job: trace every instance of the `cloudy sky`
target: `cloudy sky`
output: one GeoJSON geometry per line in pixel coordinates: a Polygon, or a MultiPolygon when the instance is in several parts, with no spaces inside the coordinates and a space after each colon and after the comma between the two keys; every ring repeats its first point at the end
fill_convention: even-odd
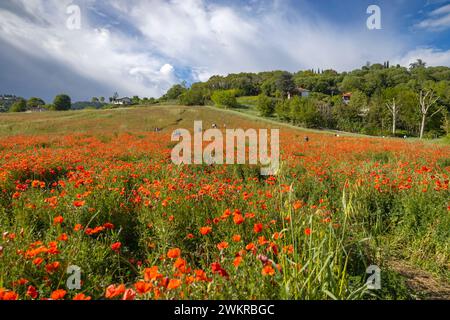
{"type": "Polygon", "coordinates": [[[405,65],[420,57],[429,64],[450,66],[450,0],[193,0],[0,0],[0,93],[10,93],[25,97],[38,96],[50,101],[58,93],[69,93],[74,100],[85,100],[95,96],[110,97],[116,90],[122,96],[160,96],[173,84],[184,80],[189,83],[206,80],[212,75],[248,71],[254,72],[280,69],[292,71],[315,68],[332,68],[342,71],[360,67],[368,61],[374,63],[388,60],[405,65]],[[381,30],[368,30],[366,22],[370,15],[366,12],[369,5],[378,5],[381,10],[381,30]]]}

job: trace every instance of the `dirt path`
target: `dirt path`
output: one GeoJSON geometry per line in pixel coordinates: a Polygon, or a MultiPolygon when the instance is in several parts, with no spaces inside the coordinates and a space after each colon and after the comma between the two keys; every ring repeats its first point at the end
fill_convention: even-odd
{"type": "Polygon", "coordinates": [[[450,283],[437,279],[429,273],[412,266],[404,261],[393,260],[389,262],[390,268],[405,278],[407,287],[413,292],[416,299],[421,300],[450,300],[450,283]]]}

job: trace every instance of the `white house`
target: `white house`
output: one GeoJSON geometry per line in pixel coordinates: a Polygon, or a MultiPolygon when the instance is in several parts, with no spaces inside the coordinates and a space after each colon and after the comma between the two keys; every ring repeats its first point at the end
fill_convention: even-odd
{"type": "Polygon", "coordinates": [[[310,91],[304,88],[300,87],[296,90],[298,90],[300,96],[305,98],[309,97],[310,93],[310,91]]]}
{"type": "Polygon", "coordinates": [[[290,92],[288,92],[288,99],[290,100],[292,97],[293,96],[297,95],[303,98],[306,98],[310,96],[310,91],[301,87],[297,87],[292,93],[290,92]]]}
{"type": "Polygon", "coordinates": [[[130,98],[126,97],[122,98],[113,99],[112,102],[113,105],[130,105],[132,104],[132,100],[130,98]]]}

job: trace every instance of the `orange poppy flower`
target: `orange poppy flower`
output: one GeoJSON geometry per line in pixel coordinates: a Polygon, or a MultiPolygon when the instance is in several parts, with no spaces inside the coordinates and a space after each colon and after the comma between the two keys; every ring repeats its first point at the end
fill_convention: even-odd
{"type": "Polygon", "coordinates": [[[111,245],[111,249],[116,252],[120,252],[119,251],[122,245],[120,242],[117,242],[111,245]]]}
{"type": "Polygon", "coordinates": [[[232,238],[233,241],[236,242],[240,242],[241,240],[241,236],[239,235],[234,235],[232,238]]]}
{"type": "Polygon", "coordinates": [[[293,208],[296,210],[298,210],[304,206],[303,202],[299,200],[298,200],[293,204],[293,208]]]}
{"type": "Polygon", "coordinates": [[[262,232],[263,228],[263,225],[260,223],[256,224],[255,223],[253,230],[254,228],[254,232],[256,233],[258,233],[262,232]]]}
{"type": "Polygon", "coordinates": [[[51,299],[54,300],[60,300],[64,299],[65,296],[67,292],[66,291],[62,289],[59,289],[55,291],[51,294],[51,299]]]}
{"type": "Polygon", "coordinates": [[[82,201],[79,200],[75,201],[74,200],[73,205],[78,208],[80,207],[83,207],[86,203],[86,201],[82,201]]]}
{"type": "Polygon", "coordinates": [[[158,272],[158,268],[157,266],[153,266],[155,267],[148,268],[144,270],[144,277],[145,281],[153,281],[157,279],[162,278],[162,275],[158,272]]]}
{"type": "Polygon", "coordinates": [[[89,296],[84,295],[86,294],[80,293],[76,295],[75,295],[73,299],[75,301],[87,301],[91,300],[91,297],[89,296]]]}
{"type": "Polygon", "coordinates": [[[7,289],[0,288],[0,302],[1,300],[6,301],[10,301],[17,300],[19,296],[18,295],[18,294],[13,291],[5,290],[7,289]]]}
{"type": "Polygon", "coordinates": [[[136,294],[136,292],[132,289],[129,289],[125,290],[122,300],[128,300],[126,301],[135,300],[136,294]]]}
{"type": "Polygon", "coordinates": [[[35,287],[30,285],[27,289],[26,295],[32,298],[32,299],[36,299],[38,297],[38,293],[35,287]]]}
{"type": "Polygon", "coordinates": [[[207,226],[205,227],[200,228],[200,232],[202,235],[206,235],[212,232],[212,227],[207,226]]]}
{"type": "Polygon", "coordinates": [[[53,273],[59,268],[60,264],[59,262],[52,262],[54,263],[47,264],[45,267],[45,268],[48,274],[49,273],[53,273]]]}
{"type": "Polygon", "coordinates": [[[53,219],[53,224],[55,225],[62,224],[64,220],[65,219],[61,216],[58,216],[53,219]]]}
{"type": "Polygon", "coordinates": [[[143,295],[148,293],[149,292],[150,292],[153,287],[154,286],[150,283],[142,281],[135,283],[134,286],[138,294],[143,295]]]}
{"type": "Polygon", "coordinates": [[[219,250],[223,250],[227,248],[228,248],[229,244],[226,242],[222,242],[218,244],[217,247],[219,250]]]}
{"type": "Polygon", "coordinates": [[[178,288],[180,285],[181,287],[182,281],[178,279],[171,279],[168,284],[167,287],[168,290],[172,290],[178,288]]]}
{"type": "Polygon", "coordinates": [[[167,254],[168,258],[174,259],[179,257],[181,254],[181,250],[178,248],[173,248],[175,249],[170,249],[167,254]]]}
{"type": "Polygon", "coordinates": [[[108,286],[106,290],[105,297],[108,299],[112,299],[124,293],[125,291],[125,286],[126,285],[122,284],[118,286],[112,285],[108,286]]]}
{"type": "Polygon", "coordinates": [[[235,216],[234,214],[233,220],[236,225],[240,225],[241,224],[245,221],[243,216],[240,214],[236,214],[235,216]]]}
{"type": "Polygon", "coordinates": [[[250,251],[255,249],[255,247],[254,243],[251,243],[246,246],[246,250],[250,251]]]}
{"type": "Polygon", "coordinates": [[[243,258],[240,256],[239,256],[235,258],[233,262],[234,265],[237,269],[239,266],[242,262],[243,258]]]}
{"type": "Polygon", "coordinates": [[[266,265],[263,269],[262,271],[262,275],[265,276],[272,276],[276,273],[275,272],[274,268],[270,265],[266,265]]]}

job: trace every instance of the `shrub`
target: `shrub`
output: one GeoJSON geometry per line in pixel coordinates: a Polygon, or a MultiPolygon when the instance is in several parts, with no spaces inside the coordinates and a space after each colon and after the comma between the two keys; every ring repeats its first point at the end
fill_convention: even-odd
{"type": "Polygon", "coordinates": [[[190,89],[179,96],[179,101],[181,105],[191,106],[198,105],[204,105],[206,100],[205,92],[203,90],[199,89],[190,89]]]}
{"type": "Polygon", "coordinates": [[[228,108],[233,108],[238,106],[237,100],[236,97],[237,92],[234,90],[221,90],[219,91],[215,91],[211,97],[212,101],[214,102],[216,106],[228,108]]]}
{"type": "Polygon", "coordinates": [[[271,98],[263,94],[262,94],[258,96],[257,104],[257,108],[261,115],[262,116],[269,117],[273,115],[275,111],[275,101],[271,98]]]}
{"type": "Polygon", "coordinates": [[[68,95],[64,94],[63,94],[56,96],[53,103],[54,109],[54,110],[59,111],[63,111],[70,110],[71,108],[71,99],[68,95]]]}
{"type": "Polygon", "coordinates": [[[26,111],[27,105],[26,106],[26,101],[24,99],[20,99],[17,101],[11,106],[10,111],[11,112],[22,112],[26,111]]]}

